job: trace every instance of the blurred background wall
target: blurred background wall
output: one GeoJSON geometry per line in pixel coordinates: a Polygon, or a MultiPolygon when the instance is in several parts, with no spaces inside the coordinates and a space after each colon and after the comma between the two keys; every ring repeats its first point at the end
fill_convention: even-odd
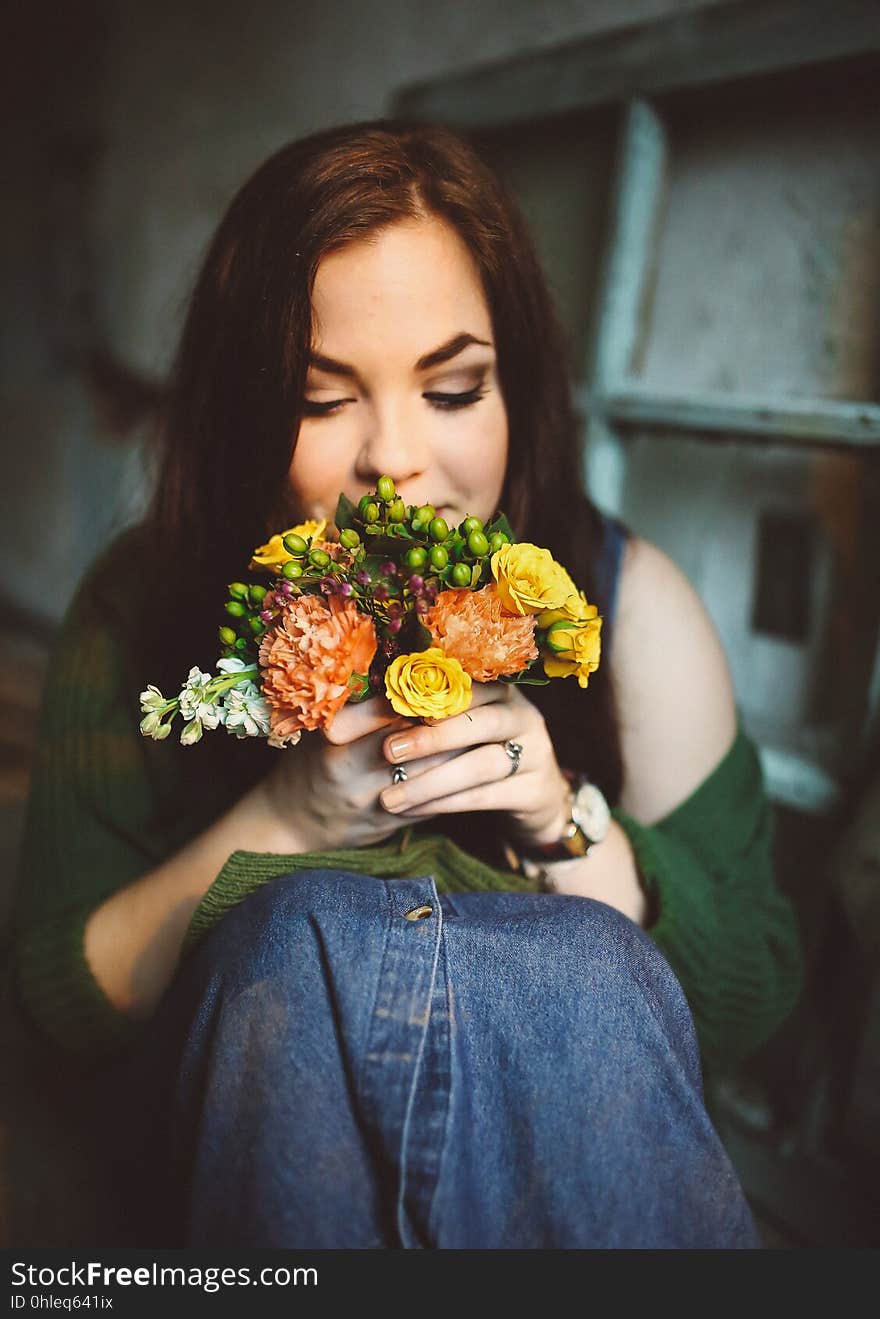
{"type": "MultiPolygon", "coordinates": [[[[789,1030],[717,1099],[717,1119],[752,1196],[783,1244],[856,1244],[868,1233],[865,1188],[877,1183],[880,1053],[880,788],[876,787],[880,506],[880,30],[875,0],[571,0],[480,0],[442,5],[421,0],[229,3],[225,0],[82,0],[11,5],[3,86],[2,401],[3,491],[0,655],[0,924],[7,915],[42,679],[53,632],[91,558],[142,506],[151,408],[163,384],[204,248],[237,188],[272,151],[291,139],[332,124],[408,110],[467,130],[509,181],[529,220],[568,335],[576,396],[589,446],[587,474],[595,499],[669,552],[693,580],[721,632],[748,727],[759,743],[778,819],[780,877],[796,899],[810,956],[811,989],[789,1030]]],[[[0,1177],[0,1240],[5,1205],[12,1241],[66,1244],[89,1240],[102,1207],[76,1139],[38,1075],[19,1067],[0,1119],[19,1178],[0,1177]]]]}

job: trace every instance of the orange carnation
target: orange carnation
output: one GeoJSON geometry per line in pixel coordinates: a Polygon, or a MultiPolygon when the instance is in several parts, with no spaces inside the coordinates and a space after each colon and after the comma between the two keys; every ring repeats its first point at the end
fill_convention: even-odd
{"type": "Polygon", "coordinates": [[[527,667],[539,655],[534,640],[535,618],[533,614],[515,615],[505,609],[496,585],[491,583],[481,590],[447,590],[442,592],[422,621],[429,630],[436,645],[448,655],[457,659],[463,668],[476,682],[490,682],[504,675],[515,674],[527,667]]]}
{"type": "Polygon", "coordinates": [[[275,746],[296,745],[304,729],[326,728],[353,692],[348,683],[353,673],[367,673],[377,648],[377,639],[372,620],[358,611],[353,602],[335,595],[325,599],[308,593],[286,601],[278,624],[264,636],[259,649],[262,694],[270,706],[270,743],[275,746]]]}

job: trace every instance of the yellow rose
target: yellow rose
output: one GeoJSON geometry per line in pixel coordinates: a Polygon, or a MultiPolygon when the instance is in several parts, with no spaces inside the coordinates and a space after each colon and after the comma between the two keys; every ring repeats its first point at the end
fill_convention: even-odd
{"type": "Polygon", "coordinates": [[[322,520],[310,520],[273,535],[267,543],[256,548],[253,552],[250,567],[278,570],[293,557],[284,547],[283,542],[284,537],[291,534],[297,534],[307,540],[320,538],[327,526],[327,519],[322,520]]]}
{"type": "Polygon", "coordinates": [[[598,668],[601,654],[601,631],[602,619],[598,614],[595,606],[587,605],[585,597],[580,593],[583,609],[580,617],[575,621],[560,614],[552,621],[545,639],[543,660],[545,675],[549,678],[576,676],[580,687],[587,688],[589,680],[589,675],[598,668]]]}
{"type": "Polygon", "coordinates": [[[597,617],[597,606],[589,604],[583,591],[575,591],[560,608],[549,609],[539,614],[536,623],[539,629],[548,630],[553,624],[563,620],[575,623],[584,623],[597,617]]]}
{"type": "Polygon", "coordinates": [[[469,707],[472,697],[472,681],[457,659],[449,656],[440,648],[432,647],[423,651],[398,656],[387,669],[385,677],[386,692],[389,702],[397,713],[404,716],[440,719],[459,714],[469,707]]]}
{"type": "Polygon", "coordinates": [[[491,567],[504,607],[511,612],[522,616],[560,609],[571,601],[574,609],[577,596],[577,588],[566,570],[555,561],[548,550],[527,542],[504,545],[491,556],[491,567]]]}

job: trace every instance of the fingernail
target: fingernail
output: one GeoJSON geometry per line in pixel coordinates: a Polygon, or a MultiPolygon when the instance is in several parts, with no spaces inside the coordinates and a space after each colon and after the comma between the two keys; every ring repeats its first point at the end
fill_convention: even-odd
{"type": "Polygon", "coordinates": [[[388,746],[390,754],[394,759],[401,759],[406,755],[412,745],[411,739],[404,736],[390,738],[388,746]]]}
{"type": "Polygon", "coordinates": [[[393,788],[382,793],[381,798],[382,804],[385,809],[389,811],[394,811],[403,807],[405,803],[405,799],[406,795],[404,790],[397,788],[393,788]]]}

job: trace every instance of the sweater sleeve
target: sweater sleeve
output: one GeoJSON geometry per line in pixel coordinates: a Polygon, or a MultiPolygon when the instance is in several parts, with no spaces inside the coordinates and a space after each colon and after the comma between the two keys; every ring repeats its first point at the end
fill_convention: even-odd
{"type": "Polygon", "coordinates": [[[112,1005],[92,973],[84,953],[84,928],[90,914],[104,898],[159,863],[163,848],[151,824],[154,797],[139,737],[136,693],[132,694],[117,630],[102,603],[91,590],[87,576],[70,605],[53,646],[41,708],[40,724],[21,844],[13,930],[13,987],[19,1010],[36,1035],[69,1054],[83,1056],[118,1052],[137,1038],[143,1026],[112,1005]]]}
{"type": "Polygon", "coordinates": [[[774,815],[765,791],[758,752],[740,724],[733,745],[716,768],[684,803],[658,823],[647,827],[619,808],[612,812],[630,840],[645,888],[654,906],[654,920],[646,931],[665,955],[680,982],[691,1007],[706,1072],[728,1071],[763,1044],[793,1010],[802,988],[803,966],[800,938],[792,905],[777,883],[773,853],[774,815]]]}

